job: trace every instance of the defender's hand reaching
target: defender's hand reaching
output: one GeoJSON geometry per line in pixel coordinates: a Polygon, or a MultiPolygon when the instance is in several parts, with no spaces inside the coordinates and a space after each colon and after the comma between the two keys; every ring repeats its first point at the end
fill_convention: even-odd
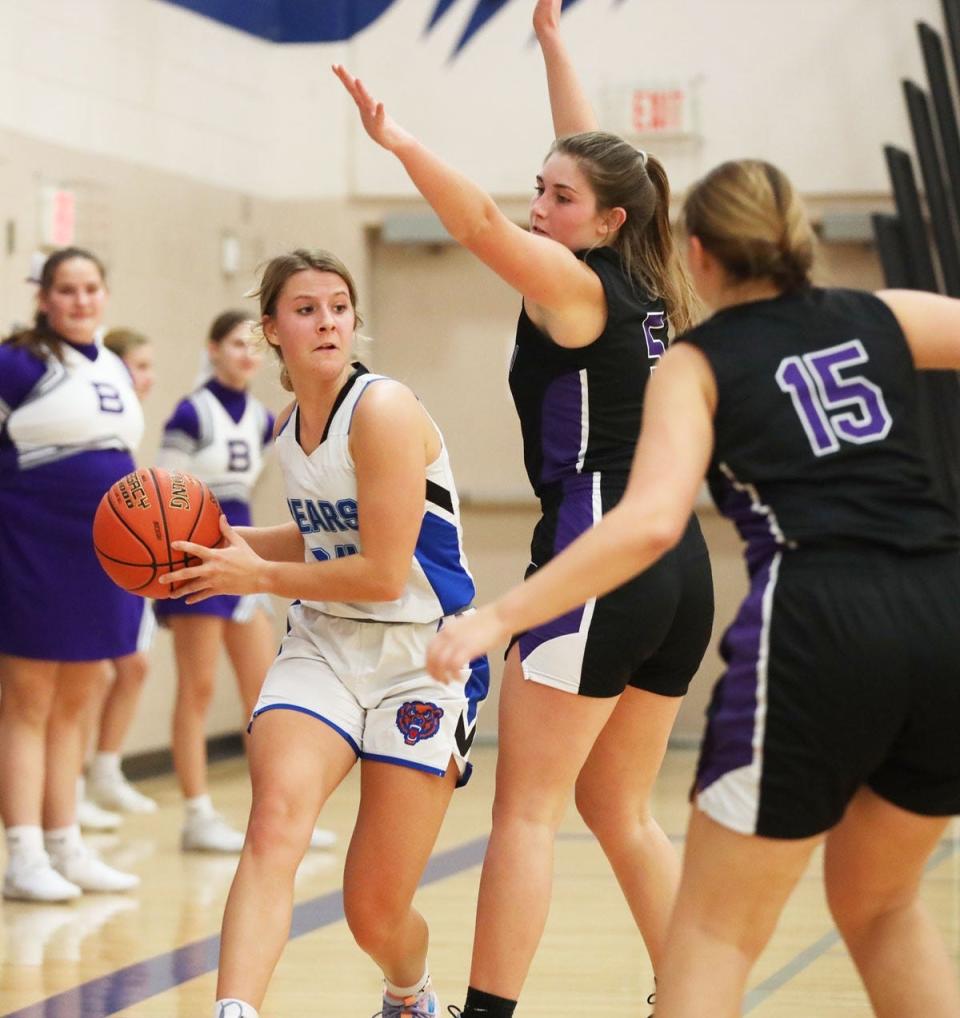
{"type": "Polygon", "coordinates": [[[457,678],[468,663],[498,644],[506,643],[512,633],[499,617],[494,605],[488,605],[470,614],[459,617],[446,624],[430,644],[427,655],[427,670],[436,679],[446,684],[457,678]]]}
{"type": "Polygon", "coordinates": [[[353,76],[341,65],[333,65],[332,69],[356,104],[364,128],[372,140],[389,151],[393,151],[412,136],[386,114],[383,103],[374,100],[361,81],[353,76]]]}
{"type": "Polygon", "coordinates": [[[562,4],[562,0],[537,0],[533,15],[533,27],[538,39],[542,39],[549,34],[559,32],[562,4]]]}

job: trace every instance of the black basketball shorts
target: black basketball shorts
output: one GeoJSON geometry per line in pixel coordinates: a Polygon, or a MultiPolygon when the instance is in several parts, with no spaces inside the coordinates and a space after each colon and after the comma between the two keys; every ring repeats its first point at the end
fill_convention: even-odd
{"type": "Polygon", "coordinates": [[[714,690],[694,791],[694,802],[709,816],[733,831],[794,840],[826,832],[841,819],[849,801],[862,784],[903,809],[922,815],[945,816],[960,813],[960,554],[907,555],[879,550],[822,550],[781,551],[754,572],[750,591],[721,645],[727,668],[714,690]]]}
{"type": "MultiPolygon", "coordinates": [[[[616,589],[552,621],[516,636],[525,679],[594,698],[619,696],[628,685],[670,697],[683,697],[708,645],[713,625],[714,598],[709,556],[697,520],[693,516],[680,543],[647,570],[616,589]]],[[[527,577],[551,559],[618,502],[623,488],[598,484],[592,498],[567,497],[555,510],[545,512],[534,533],[527,577]]]]}

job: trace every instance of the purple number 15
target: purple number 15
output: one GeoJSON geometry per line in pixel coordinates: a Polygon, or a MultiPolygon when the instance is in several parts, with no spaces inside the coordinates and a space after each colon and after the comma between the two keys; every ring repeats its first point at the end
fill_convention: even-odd
{"type": "Polygon", "coordinates": [[[786,357],[777,368],[776,379],[780,388],[791,396],[794,406],[815,455],[822,456],[838,451],[842,441],[860,444],[878,441],[886,437],[892,425],[892,418],[887,408],[881,388],[861,375],[844,375],[842,370],[868,362],[868,357],[861,341],[856,339],[843,344],[799,356],[786,357]]]}

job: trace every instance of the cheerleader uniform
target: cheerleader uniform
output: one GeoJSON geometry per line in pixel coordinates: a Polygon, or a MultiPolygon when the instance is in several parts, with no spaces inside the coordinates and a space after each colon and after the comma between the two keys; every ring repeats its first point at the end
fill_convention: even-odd
{"type": "Polygon", "coordinates": [[[95,344],[73,344],[62,341],[63,362],[52,355],[42,360],[24,348],[7,344],[0,346],[0,653],[28,658],[77,662],[119,657],[135,652],[143,609],[141,599],[118,588],[101,569],[92,546],[92,520],[102,495],[115,481],[135,469],[132,453],[143,435],[143,415],[125,366],[115,354],[95,344]]]}
{"type": "MultiPolygon", "coordinates": [[[[204,481],[215,494],[228,521],[233,526],[252,525],[251,504],[252,490],[263,468],[265,450],[272,440],[274,417],[261,402],[246,392],[229,388],[212,377],[204,385],[179,403],[165,426],[158,462],[160,466],[189,473],[204,481]]],[[[191,606],[178,597],[157,601],[154,608],[161,625],[171,614],[214,615],[237,622],[247,621],[259,607],[268,607],[268,599],[257,596],[217,595],[191,606]]]]}

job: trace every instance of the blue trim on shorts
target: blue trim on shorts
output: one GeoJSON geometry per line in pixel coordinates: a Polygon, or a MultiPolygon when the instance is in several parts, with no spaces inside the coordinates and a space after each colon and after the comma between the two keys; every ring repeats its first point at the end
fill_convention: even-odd
{"type": "Polygon", "coordinates": [[[470,661],[470,675],[465,686],[464,692],[468,701],[467,718],[468,722],[474,723],[478,715],[480,705],[486,698],[489,692],[490,680],[489,662],[487,655],[483,655],[470,661]]]}
{"type": "Polygon", "coordinates": [[[417,763],[397,758],[376,754],[362,752],[359,754],[361,759],[371,761],[388,763],[421,771],[442,777],[446,775],[448,769],[440,769],[417,763]]]}
{"type": "Polygon", "coordinates": [[[456,783],[456,788],[464,787],[469,781],[472,775],[474,766],[469,760],[465,762],[465,766],[456,783]]]}
{"type": "Polygon", "coordinates": [[[266,706],[254,712],[247,729],[248,733],[252,730],[253,721],[262,714],[272,710],[283,709],[303,713],[324,723],[343,738],[347,742],[358,757],[362,755],[359,747],[349,734],[324,716],[298,705],[279,703],[266,706]]]}

